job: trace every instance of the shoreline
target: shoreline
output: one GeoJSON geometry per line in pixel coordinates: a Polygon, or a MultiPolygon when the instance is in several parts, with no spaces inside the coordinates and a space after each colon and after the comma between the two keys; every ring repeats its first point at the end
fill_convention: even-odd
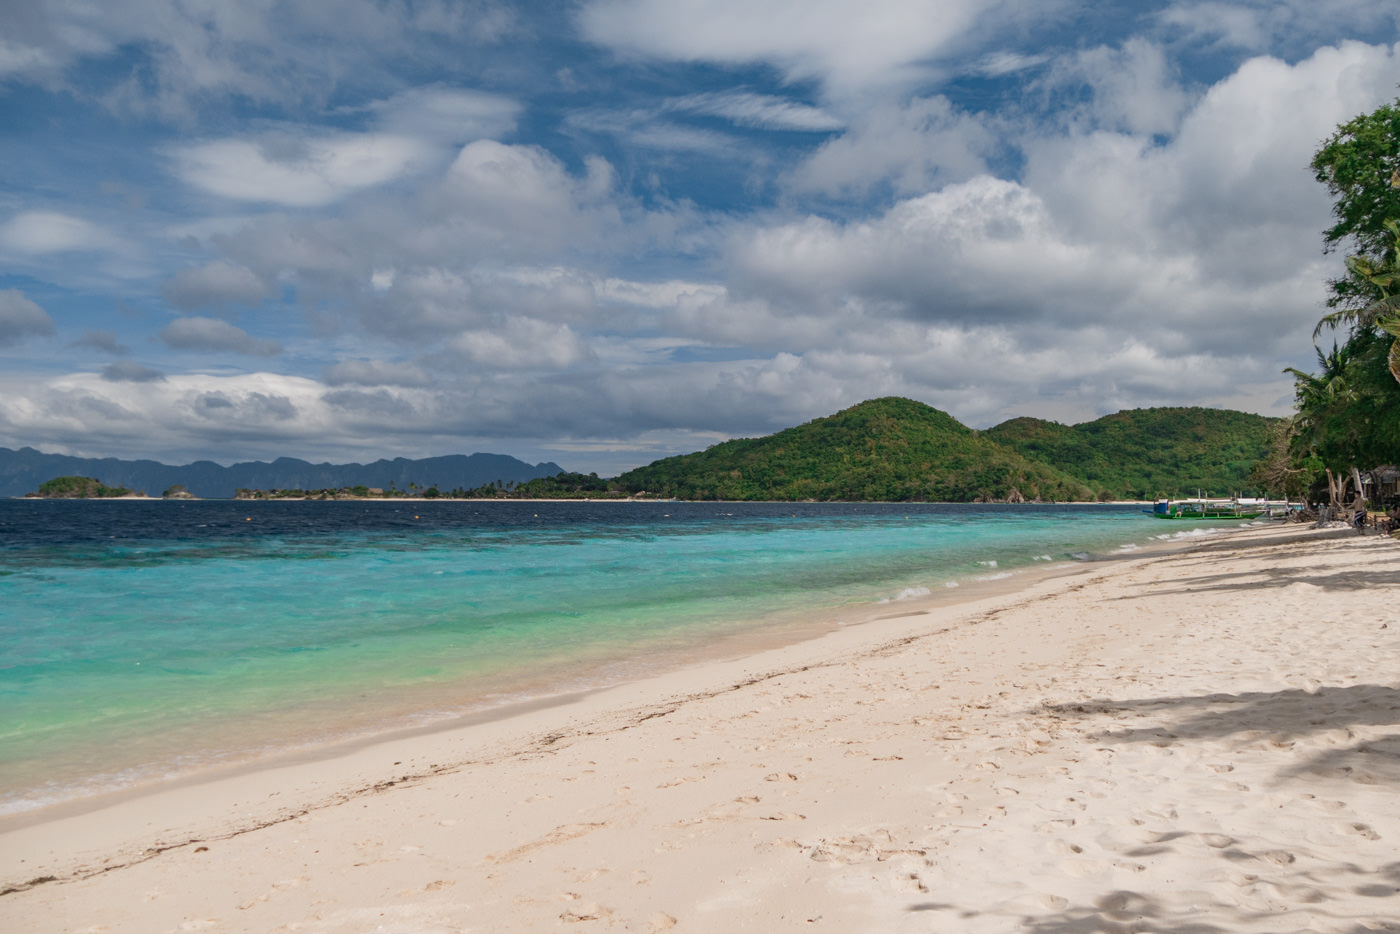
{"type": "MultiPolygon", "coordinates": [[[[1059,563],[1077,564],[1091,553],[1109,554],[1149,544],[1159,530],[1150,521],[1128,521],[1128,532],[1046,532],[1054,541],[1042,542],[1013,523],[986,525],[1014,530],[976,557],[997,560],[961,560],[921,548],[910,551],[902,573],[893,577],[890,562],[871,565],[866,576],[847,569],[837,587],[829,576],[798,588],[786,573],[758,592],[724,601],[673,619],[666,603],[657,604],[651,617],[600,607],[599,625],[572,650],[523,652],[536,660],[530,665],[458,666],[456,678],[450,664],[472,656],[462,645],[447,645],[448,654],[417,657],[411,647],[388,675],[424,670],[434,677],[357,679],[335,675],[317,690],[286,690],[286,703],[251,705],[245,679],[185,678],[185,685],[202,716],[183,716],[178,702],[164,714],[153,710],[150,722],[161,728],[131,729],[108,713],[110,728],[99,733],[84,727],[97,695],[86,705],[68,704],[75,730],[65,746],[61,733],[48,746],[15,744],[0,771],[4,780],[3,815],[21,815],[70,801],[102,799],[108,792],[157,787],[169,781],[275,759],[282,752],[333,749],[345,743],[458,721],[459,717],[534,703],[561,692],[589,691],[717,658],[731,658],[806,639],[877,614],[937,603],[964,602],[982,593],[1003,593],[1059,563]],[[624,641],[603,639],[610,617],[638,619],[634,636],[624,641]],[[380,685],[368,693],[355,686],[362,683],[380,685]],[[861,586],[874,578],[885,582],[880,586],[861,586]]],[[[178,551],[167,563],[176,573],[145,582],[153,597],[206,586],[200,564],[181,572],[178,551]]],[[[182,511],[183,523],[205,522],[210,509],[243,524],[244,515],[261,516],[257,511],[217,506],[182,511]]],[[[459,569],[457,563],[417,564],[402,580],[435,582],[442,568],[459,569]]],[[[804,513],[802,509],[697,507],[708,515],[804,513]]],[[[857,512],[900,517],[915,511],[894,507],[821,509],[822,516],[857,512]]],[[[1005,513],[1036,515],[1036,509],[954,507],[984,518],[1005,513]]],[[[214,577],[206,585],[237,600],[241,583],[214,577]]],[[[320,515],[318,507],[290,507],[266,510],[268,514],[320,515]]],[[[164,510],[155,508],[142,528],[165,529],[164,510]]],[[[649,514],[690,515],[695,509],[636,507],[649,514]]],[[[576,512],[583,507],[538,508],[541,517],[576,512]]],[[[299,564],[288,564],[286,574],[294,583],[306,578],[299,564]]],[[[130,656],[137,666],[160,658],[149,650],[130,656]]],[[[344,573],[333,568],[313,575],[322,580],[338,580],[344,573]]],[[[567,617],[546,598],[538,612],[567,617]]],[[[262,591],[280,593],[278,579],[266,578],[262,591]]],[[[530,507],[501,507],[508,513],[530,515],[530,507]]],[[[82,604],[66,607],[65,619],[82,613],[82,604]]],[[[561,646],[579,638],[561,627],[561,646]]],[[[273,598],[269,610],[297,604],[273,598]]],[[[331,508],[330,513],[358,516],[362,511],[331,508]]],[[[450,507],[432,511],[443,518],[458,514],[450,507]]],[[[397,659],[391,644],[376,657],[397,659]]],[[[348,675],[356,658],[348,654],[342,670],[348,675]]],[[[153,689],[179,697],[158,680],[153,689]]],[[[571,596],[570,610],[589,609],[571,596]]],[[[43,515],[53,510],[40,507],[23,511],[43,515]]],[[[391,508],[400,517],[420,510],[391,508]]]]}
{"type": "Polygon", "coordinates": [[[1384,751],[1400,651],[1381,631],[1388,607],[1365,587],[1400,581],[1400,554],[1388,540],[1294,526],[1247,529],[1181,546],[1131,552],[955,606],[880,605],[871,620],[806,641],[593,692],[511,717],[367,743],[331,758],[278,764],[27,823],[0,820],[0,890],[0,916],[29,931],[70,930],[99,922],[115,930],[163,930],[209,920],[208,930],[372,930],[375,916],[404,930],[511,929],[593,921],[630,930],[718,930],[745,921],[784,925],[820,916],[831,930],[928,930],[925,914],[962,902],[963,930],[1023,930],[1027,919],[1155,919],[1161,927],[1226,918],[1241,894],[1287,906],[1299,927],[1237,917],[1222,930],[1300,930],[1321,918],[1398,917],[1400,902],[1378,889],[1363,897],[1314,881],[1308,898],[1288,896],[1274,877],[1328,879],[1345,852],[1360,867],[1400,836],[1392,783],[1361,783],[1352,757],[1386,778],[1384,751]],[[1333,696],[1373,711],[1328,731],[1326,748],[1298,740],[1310,729],[1289,719],[1290,705],[1314,705],[1333,696]],[[1260,841],[1284,806],[1302,811],[1325,797],[1338,838],[1260,841]],[[1263,710],[1239,730],[1153,722],[1216,704],[1263,710]],[[1194,863],[1224,855],[1235,876],[1212,883],[1194,863]],[[1329,770],[1303,771],[1302,753],[1333,756],[1329,770]],[[1013,879],[1004,874],[1005,852],[1020,853],[1027,868],[1013,879]],[[1267,760],[1271,778],[1234,791],[1267,760]],[[1189,892],[1165,878],[1190,877],[1189,892]],[[991,858],[985,879],[970,870],[991,858]]]}
{"type": "Polygon", "coordinates": [[[1037,507],[1084,506],[1135,506],[1152,505],[1153,500],[1064,501],[1043,502],[1027,501],[1016,503],[1006,501],[968,502],[960,501],[811,500],[688,500],[629,496],[625,497],[530,498],[520,497],[465,498],[449,497],[302,497],[286,496],[272,497],[228,498],[189,496],[169,497],[132,494],[118,497],[40,497],[27,495],[6,497],[12,500],[31,501],[171,502],[176,503],[204,502],[223,503],[313,502],[466,503],[641,503],[663,504],[678,503],[750,505],[788,505],[795,504],[913,506],[1014,506],[1037,507]]]}
{"type": "MultiPolygon", "coordinates": [[[[658,645],[642,655],[593,663],[507,687],[476,687],[464,696],[457,684],[440,686],[453,698],[449,703],[395,704],[377,717],[324,725],[306,733],[257,742],[247,741],[211,751],[209,759],[191,755],[135,767],[132,775],[118,781],[118,774],[95,773],[68,788],[54,787],[51,800],[0,813],[0,831],[43,823],[55,816],[72,816],[101,810],[112,804],[160,794],[167,789],[208,784],[293,763],[310,763],[339,758],[345,751],[497,721],[508,721],[523,713],[570,704],[586,697],[636,683],[657,681],[690,669],[732,663],[814,641],[844,629],[861,627],[886,619],[953,611],[962,604],[1013,597],[1029,587],[1081,571],[1082,567],[1188,547],[1192,543],[1179,537],[1169,540],[1119,544],[1118,548],[1077,559],[989,569],[977,576],[947,581],[941,586],[868,601],[775,609],[752,618],[732,620],[729,626],[715,632],[711,644],[663,648],[658,645]]],[[[33,792],[38,786],[14,790],[33,792]]]]}

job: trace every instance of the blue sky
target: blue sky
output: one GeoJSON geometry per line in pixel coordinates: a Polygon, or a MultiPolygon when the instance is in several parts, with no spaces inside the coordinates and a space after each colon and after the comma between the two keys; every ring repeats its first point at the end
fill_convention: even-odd
{"type": "Polygon", "coordinates": [[[1286,415],[1292,399],[1284,367],[1312,365],[1311,332],[1341,257],[1321,253],[1330,202],[1306,166],[1335,125],[1400,95],[1400,7],[1371,0],[1232,2],[594,0],[572,3],[296,0],[0,0],[0,445],[86,455],[229,462],[285,455],[336,461],[491,451],[607,474],[731,437],[765,434],[879,395],[909,395],[980,428],[1023,414],[1075,423],[1125,408],[1193,404],[1286,415]]]}

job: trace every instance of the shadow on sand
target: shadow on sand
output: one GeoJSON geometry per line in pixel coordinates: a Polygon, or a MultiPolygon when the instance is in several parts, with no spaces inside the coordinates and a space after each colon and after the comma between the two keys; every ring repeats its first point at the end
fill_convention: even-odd
{"type": "MultiPolygon", "coordinates": [[[[1385,787],[1400,786],[1400,731],[1377,733],[1376,729],[1400,724],[1400,687],[1382,683],[1233,694],[1185,695],[1126,700],[1103,698],[1080,703],[1046,705],[1035,712],[1060,720],[1113,721],[1085,738],[1096,745],[1139,744],[1166,746],[1193,739],[1237,741],[1240,745],[1284,752],[1287,765],[1276,773],[1280,781],[1315,778],[1385,787]],[[1352,735],[1363,727],[1367,739],[1352,735]]],[[[1366,868],[1350,860],[1293,864],[1291,855],[1218,834],[1210,852],[1222,860],[1221,871],[1260,872],[1269,897],[1237,901],[1200,892],[1188,900],[1126,889],[1112,890],[1041,912],[1004,907],[991,909],[931,901],[909,904],[905,910],[939,915],[955,931],[960,920],[1003,918],[1005,929],[1040,934],[1126,934],[1130,932],[1177,932],[1181,934],[1221,934],[1238,931],[1303,931],[1326,918],[1326,930],[1340,934],[1400,930],[1400,860],[1366,868]],[[1370,917],[1357,918],[1355,912],[1374,904],[1370,917]]],[[[1298,536],[1254,541],[1233,537],[1194,546],[1187,560],[1203,569],[1200,574],[1118,600],[1152,599],[1168,593],[1202,594],[1283,588],[1303,584],[1329,591],[1376,590],[1379,600],[1389,596],[1400,579],[1389,554],[1383,565],[1370,570],[1363,561],[1343,570],[1278,565],[1244,573],[1211,570],[1236,565],[1222,557],[1303,555],[1316,543],[1316,533],[1299,532],[1298,536]]],[[[1122,856],[1128,859],[1148,859],[1201,836],[1179,827],[1122,856]]],[[[1370,831],[1365,824],[1354,824],[1358,834],[1370,831]]]]}

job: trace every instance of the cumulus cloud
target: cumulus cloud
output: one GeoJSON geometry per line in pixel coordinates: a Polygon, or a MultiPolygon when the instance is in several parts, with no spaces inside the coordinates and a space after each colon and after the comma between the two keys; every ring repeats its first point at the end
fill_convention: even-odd
{"type": "Polygon", "coordinates": [[[162,293],[167,301],[184,310],[189,310],[232,303],[250,305],[256,305],[269,296],[271,291],[266,283],[248,268],[217,259],[201,267],[182,270],[162,287],[162,293]]]}
{"type": "Polygon", "coordinates": [[[829,195],[863,194],[874,186],[889,182],[897,193],[921,192],[965,179],[986,169],[986,158],[997,146],[996,136],[978,119],[955,109],[945,97],[917,99],[901,105],[887,104],[871,107],[854,119],[848,132],[828,141],[784,177],[787,185],[797,192],[817,192],[829,195]]]}
{"type": "Polygon", "coordinates": [[[1251,59],[1200,97],[1180,118],[1180,128],[1167,143],[1158,145],[1140,135],[1099,131],[1033,140],[1026,146],[1025,184],[1040,195],[1058,221],[1075,236],[1132,245],[1135,251],[1189,254],[1223,284],[1257,284],[1307,273],[1324,280],[1317,235],[1327,220],[1327,193],[1312,180],[1307,165],[1316,146],[1337,124],[1392,98],[1397,49],[1349,43],[1322,50],[1292,66],[1267,56],[1251,59]]]}
{"type": "Polygon", "coordinates": [[[25,338],[51,335],[54,331],[54,323],[47,313],[36,303],[29,299],[18,289],[0,290],[0,347],[15,345],[25,338]]]}
{"type": "Polygon", "coordinates": [[[447,344],[448,351],[474,364],[495,369],[564,369],[590,359],[594,356],[575,332],[566,325],[558,325],[518,316],[502,321],[497,328],[465,331],[454,336],[447,344]]]}
{"type": "Polygon", "coordinates": [[[1084,105],[1064,107],[1059,118],[1063,122],[1082,120],[1096,128],[1145,135],[1173,133],[1189,100],[1162,47],[1140,38],[1131,38],[1118,48],[1102,46],[1079,51],[1055,63],[1037,85],[1051,94],[1068,92],[1069,96],[1078,96],[1083,88],[1089,90],[1088,100],[1084,105]]]}
{"type": "Polygon", "coordinates": [[[202,317],[185,317],[175,319],[160,332],[160,339],[172,349],[202,351],[221,351],[258,356],[273,356],[281,353],[281,346],[275,341],[255,338],[233,325],[221,320],[202,317]]]}
{"type": "Polygon", "coordinates": [[[576,182],[558,159],[540,147],[507,145],[484,139],[464,146],[450,167],[441,187],[441,195],[450,201],[456,223],[479,229],[489,229],[493,234],[553,243],[580,234],[580,202],[605,198],[613,184],[610,165],[600,159],[589,160],[586,177],[576,182]]]}
{"type": "MultiPolygon", "coordinates": [[[[126,13],[162,11],[191,31],[190,41],[140,40],[171,26],[110,27],[107,6],[92,7],[93,51],[27,31],[7,34],[0,58],[21,80],[120,48],[141,62],[139,81],[119,93],[175,94],[176,46],[204,71],[179,94],[236,95],[262,117],[316,112],[320,125],[212,120],[216,135],[166,149],[167,166],[190,190],[140,206],[121,235],[135,239],[174,201],[234,212],[160,227],[127,296],[134,314],[147,314],[157,290],[182,314],[158,335],[172,349],[272,357],[281,347],[200,312],[224,306],[283,302],[312,336],[277,365],[300,374],[183,374],[184,365],[119,363],[64,378],[0,375],[0,437],[169,451],[256,453],[432,453],[534,438],[580,450],[612,445],[656,456],[735,434],[768,432],[882,393],[913,395],[978,426],[1023,413],[1077,420],[1129,405],[1236,404],[1276,411],[1288,404],[1284,364],[1309,364],[1307,339],[1337,259],[1318,250],[1328,199],[1305,170],[1312,148],[1339,122],[1394,96],[1395,49],[1354,43],[1284,55],[1259,3],[1224,4],[1213,49],[1179,46],[1203,4],[1186,4],[1057,46],[1025,49],[1018,27],[1056,5],[814,1],[795,19],[787,9],[732,0],[587,0],[575,7],[587,37],[607,48],[579,51],[567,76],[550,60],[500,96],[464,87],[462,72],[431,70],[427,87],[395,79],[344,70],[363,59],[337,41],[321,62],[292,63],[288,54],[320,22],[332,40],[383,29],[389,50],[437,16],[465,35],[464,5],[359,3],[231,7],[198,15],[160,0],[124,0],[126,13]],[[1218,79],[1177,70],[1201,53],[1229,73],[1218,79]],[[1280,54],[1232,64],[1227,49],[1248,41],[1280,54]],[[626,83],[639,58],[656,84],[626,83]],[[249,68],[253,49],[265,53],[263,74],[249,68]]],[[[0,219],[0,248],[33,268],[98,265],[68,254],[111,250],[116,222],[15,200],[0,219]]],[[[19,327],[0,298],[0,342],[54,331],[47,315],[19,327]]],[[[116,334],[93,331],[79,345],[119,356],[116,334]]],[[[493,41],[516,25],[505,16],[470,41],[493,41]]]]}

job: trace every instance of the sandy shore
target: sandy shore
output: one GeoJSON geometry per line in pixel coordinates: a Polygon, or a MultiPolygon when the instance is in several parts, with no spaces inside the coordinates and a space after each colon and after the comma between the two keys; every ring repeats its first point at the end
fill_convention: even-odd
{"type": "Polygon", "coordinates": [[[33,815],[0,826],[0,930],[35,932],[168,932],[758,931],[1315,932],[1400,931],[1400,542],[1282,527],[1223,535],[1184,552],[1097,563],[1015,593],[948,608],[889,607],[901,614],[737,662],[714,663],[493,721],[345,750],[342,755],[192,783],[82,811],[33,815]]]}

